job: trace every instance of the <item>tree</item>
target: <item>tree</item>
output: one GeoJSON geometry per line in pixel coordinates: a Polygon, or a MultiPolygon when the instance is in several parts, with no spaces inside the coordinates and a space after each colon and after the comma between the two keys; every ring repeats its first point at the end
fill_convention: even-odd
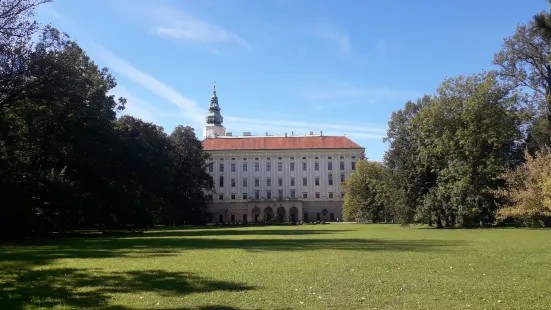
{"type": "Polygon", "coordinates": [[[192,127],[186,126],[177,126],[171,134],[169,138],[172,149],[173,165],[173,176],[171,188],[172,206],[168,213],[174,219],[180,224],[203,224],[207,217],[209,200],[206,191],[210,190],[214,187],[214,182],[210,174],[207,173],[209,154],[203,151],[201,141],[198,140],[192,127]]]}
{"type": "Polygon", "coordinates": [[[511,218],[527,226],[534,227],[549,227],[551,224],[551,152],[548,148],[541,151],[534,157],[527,152],[525,153],[526,159],[526,163],[516,169],[510,169],[505,175],[506,187],[497,190],[495,193],[503,198],[502,208],[498,210],[497,216],[499,221],[504,221],[511,218]]]}
{"type": "Polygon", "coordinates": [[[392,199],[394,190],[390,186],[390,171],[380,163],[366,160],[360,160],[356,166],[356,170],[343,185],[346,192],[343,208],[343,215],[345,220],[364,221],[370,220],[374,222],[386,221],[392,218],[394,205],[392,199]]]}
{"type": "Polygon", "coordinates": [[[529,90],[530,102],[537,108],[533,123],[528,129],[528,148],[536,150],[545,145],[551,145],[551,65],[550,61],[551,53],[551,37],[548,25],[551,17],[548,13],[542,12],[534,17],[532,21],[518,26],[514,35],[505,39],[502,50],[496,53],[493,61],[499,68],[499,77],[510,84],[510,87],[529,90]]]}
{"type": "Polygon", "coordinates": [[[519,96],[498,82],[495,75],[491,72],[470,76],[447,79],[440,86],[434,99],[421,112],[417,117],[421,150],[421,160],[436,173],[436,183],[418,213],[418,217],[423,218],[430,217],[439,224],[443,218],[449,225],[457,223],[468,227],[476,222],[480,225],[491,221],[496,208],[495,199],[491,192],[503,183],[499,177],[504,170],[518,162],[519,146],[517,142],[521,137],[520,128],[521,120],[519,108],[519,96]]]}
{"type": "MultiPolygon", "coordinates": [[[[2,171],[0,178],[0,190],[9,203],[6,208],[13,208],[14,218],[6,217],[6,229],[17,225],[28,232],[34,220],[49,222],[33,227],[51,227],[51,223],[64,223],[70,226],[81,224],[81,216],[86,206],[91,207],[90,203],[75,204],[62,197],[53,197],[54,193],[65,197],[67,192],[87,198],[82,201],[89,201],[104,196],[105,192],[97,190],[109,182],[109,159],[114,137],[111,124],[116,118],[115,109],[124,104],[124,100],[117,101],[107,93],[117,84],[107,71],[98,68],[77,44],[54,28],[46,27],[36,43],[23,48],[19,47],[11,54],[22,69],[13,71],[11,75],[3,78],[4,86],[0,95],[0,146],[4,148],[0,164],[2,171]],[[48,186],[54,180],[51,176],[52,168],[57,179],[66,178],[65,186],[75,186],[69,192],[51,191],[48,186]],[[77,217],[70,220],[60,221],[46,215],[62,216],[72,214],[77,217]]],[[[65,225],[57,228],[71,228],[65,225]]]]}
{"type": "Polygon", "coordinates": [[[38,23],[31,20],[34,15],[34,11],[39,5],[53,1],[51,0],[0,0],[0,46],[10,45],[17,42],[26,44],[30,38],[38,28],[38,23]]]}
{"type": "Polygon", "coordinates": [[[387,135],[384,139],[385,142],[389,142],[389,147],[384,156],[384,163],[391,171],[392,184],[396,184],[396,190],[394,194],[395,199],[400,202],[396,204],[395,214],[397,220],[403,224],[408,224],[413,222],[416,211],[424,196],[435,181],[435,176],[430,170],[420,159],[421,154],[420,149],[418,124],[415,119],[422,109],[429,104],[431,100],[430,96],[425,96],[418,99],[416,103],[408,101],[403,108],[397,111],[393,112],[388,125],[387,135]]]}

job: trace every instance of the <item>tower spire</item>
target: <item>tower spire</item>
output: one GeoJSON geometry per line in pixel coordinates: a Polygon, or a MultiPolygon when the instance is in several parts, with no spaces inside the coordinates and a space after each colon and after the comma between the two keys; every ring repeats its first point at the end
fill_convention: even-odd
{"type": "Polygon", "coordinates": [[[220,113],[220,108],[218,102],[218,98],[216,92],[216,85],[214,81],[213,86],[213,88],[212,95],[210,100],[209,113],[207,117],[206,118],[206,123],[209,124],[217,125],[221,125],[223,121],[223,117],[220,113]]]}

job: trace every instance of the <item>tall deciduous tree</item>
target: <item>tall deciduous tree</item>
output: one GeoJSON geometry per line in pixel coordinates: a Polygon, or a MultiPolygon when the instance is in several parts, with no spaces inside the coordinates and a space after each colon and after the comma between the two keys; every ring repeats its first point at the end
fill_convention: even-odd
{"type": "Polygon", "coordinates": [[[532,123],[528,130],[528,137],[527,142],[530,149],[536,150],[545,145],[551,145],[551,35],[548,25],[550,18],[549,13],[543,12],[535,16],[534,20],[518,26],[514,35],[505,39],[502,50],[495,53],[493,63],[499,67],[499,76],[513,87],[529,90],[530,101],[537,110],[532,123]]]}
{"type": "MultiPolygon", "coordinates": [[[[432,213],[437,221],[443,218],[452,223],[458,223],[462,225],[470,225],[476,222],[481,225],[491,220],[496,207],[491,191],[500,185],[499,175],[518,160],[519,153],[517,141],[521,138],[520,127],[521,123],[519,97],[500,84],[493,73],[447,79],[440,87],[435,98],[418,116],[421,147],[421,158],[437,175],[436,185],[431,192],[421,211],[432,213]]],[[[423,218],[428,214],[420,214],[423,218]]]]}
{"type": "Polygon", "coordinates": [[[391,119],[388,123],[388,131],[384,141],[389,143],[389,147],[384,156],[384,164],[392,171],[393,182],[398,189],[395,193],[395,197],[399,198],[401,202],[397,205],[396,214],[397,220],[404,224],[413,222],[417,206],[419,205],[423,196],[434,182],[434,177],[430,170],[420,160],[420,147],[418,135],[419,131],[414,119],[424,106],[428,105],[430,101],[429,95],[422,98],[418,99],[416,103],[408,101],[403,108],[392,113],[391,119]]]}

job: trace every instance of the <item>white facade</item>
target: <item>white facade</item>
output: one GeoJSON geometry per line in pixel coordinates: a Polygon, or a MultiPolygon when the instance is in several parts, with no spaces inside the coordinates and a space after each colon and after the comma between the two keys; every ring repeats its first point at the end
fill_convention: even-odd
{"type": "MultiPolygon", "coordinates": [[[[210,208],[213,216],[212,222],[231,222],[254,221],[256,217],[254,210],[260,211],[260,216],[265,215],[265,209],[270,206],[277,220],[277,209],[283,208],[286,220],[294,206],[298,209],[293,221],[342,220],[342,208],[344,193],[341,182],[347,179],[355,169],[355,164],[363,157],[363,149],[296,149],[294,150],[230,150],[208,151],[211,155],[209,171],[214,181],[214,189],[211,193],[213,201],[210,208]],[[322,214],[325,209],[328,214],[322,214]]],[[[232,139],[232,137],[220,137],[219,139],[232,139]]],[[[253,135],[247,139],[256,139],[253,135]]]]}

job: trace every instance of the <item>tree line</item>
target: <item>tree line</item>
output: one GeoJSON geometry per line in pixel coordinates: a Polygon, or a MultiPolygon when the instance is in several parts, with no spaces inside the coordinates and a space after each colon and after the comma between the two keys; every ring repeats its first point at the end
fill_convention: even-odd
{"type": "Polygon", "coordinates": [[[389,145],[382,162],[364,161],[357,164],[357,170],[344,185],[347,191],[344,206],[344,218],[348,220],[381,222],[393,221],[405,224],[422,223],[438,227],[475,226],[513,222],[534,227],[548,227],[551,223],[551,101],[551,14],[542,11],[527,23],[519,25],[513,35],[505,39],[501,50],[495,53],[493,63],[496,69],[475,74],[444,79],[434,94],[404,103],[404,107],[392,113],[385,140],[389,145]]]}
{"type": "Polygon", "coordinates": [[[210,189],[214,184],[207,170],[207,154],[203,152],[202,145],[191,127],[178,126],[169,135],[160,126],[129,116],[116,117],[125,108],[125,98],[116,98],[109,93],[117,84],[107,69],[98,67],[86,54],[82,48],[65,34],[50,26],[40,27],[33,19],[34,8],[52,0],[2,0],[0,9],[0,235],[4,237],[21,236],[39,233],[80,229],[144,228],[156,224],[178,225],[204,223],[209,201],[203,189],[210,189]]]}

